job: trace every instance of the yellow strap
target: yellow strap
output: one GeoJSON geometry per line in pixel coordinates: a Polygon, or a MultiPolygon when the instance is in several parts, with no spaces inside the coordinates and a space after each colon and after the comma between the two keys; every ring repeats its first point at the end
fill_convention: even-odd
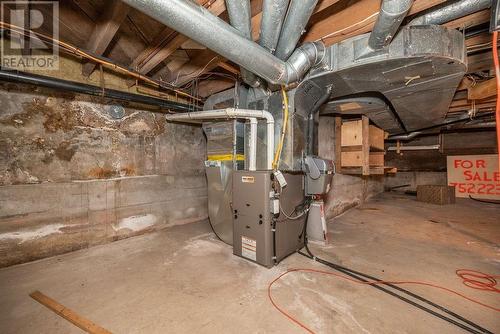
{"type": "MultiPolygon", "coordinates": [[[[222,154],[220,155],[208,155],[207,159],[210,161],[232,161],[233,159],[233,154],[222,154]]],[[[245,160],[245,156],[242,154],[236,154],[235,159],[236,160],[245,160]]]]}

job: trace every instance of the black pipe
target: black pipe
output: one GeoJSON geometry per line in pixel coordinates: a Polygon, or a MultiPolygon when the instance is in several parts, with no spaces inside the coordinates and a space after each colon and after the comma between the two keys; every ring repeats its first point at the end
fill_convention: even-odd
{"type": "Polygon", "coordinates": [[[18,71],[2,70],[0,72],[0,80],[3,81],[28,84],[55,89],[96,96],[100,96],[117,100],[133,102],[150,105],[157,106],[161,108],[174,111],[185,112],[199,110],[195,106],[143,95],[135,94],[112,89],[108,89],[86,84],[39,75],[18,71]]]}
{"type": "MultiPolygon", "coordinates": [[[[386,140],[390,141],[393,140],[398,140],[393,138],[395,137],[405,135],[409,135],[412,133],[425,131],[458,123],[469,121],[472,119],[468,117],[464,117],[462,118],[446,121],[444,122],[439,124],[426,127],[415,130],[409,131],[411,132],[401,133],[389,136],[386,140]]],[[[475,116],[472,120],[480,119],[491,116],[495,114],[495,112],[486,112],[479,115],[475,116]]],[[[423,134],[418,134],[421,135],[423,134]]]]}

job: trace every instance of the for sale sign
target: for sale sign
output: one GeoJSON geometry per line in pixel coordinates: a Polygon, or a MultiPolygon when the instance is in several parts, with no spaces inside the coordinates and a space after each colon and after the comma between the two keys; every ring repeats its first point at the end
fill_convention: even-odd
{"type": "Polygon", "coordinates": [[[500,200],[500,174],[498,166],[498,159],[497,155],[465,155],[463,156],[448,156],[447,161],[448,185],[455,186],[455,192],[457,197],[467,197],[471,196],[476,198],[500,200]]]}

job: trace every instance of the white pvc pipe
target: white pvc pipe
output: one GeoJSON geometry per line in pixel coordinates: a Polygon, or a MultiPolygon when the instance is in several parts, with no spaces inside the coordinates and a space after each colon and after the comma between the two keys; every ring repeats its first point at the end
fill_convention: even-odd
{"type": "MultiPolygon", "coordinates": [[[[226,108],[228,109],[211,110],[196,112],[182,113],[167,115],[166,118],[169,121],[174,121],[191,123],[196,123],[200,120],[227,119],[265,119],[267,126],[267,169],[271,171],[274,154],[274,118],[269,112],[261,110],[226,108]]],[[[249,161],[252,159],[249,156],[249,161]]]]}
{"type": "Polygon", "coordinates": [[[249,119],[250,123],[250,128],[249,149],[249,158],[248,160],[249,164],[249,168],[248,166],[249,171],[255,171],[256,169],[256,161],[257,133],[257,123],[258,123],[256,118],[251,118],[249,119]]]}

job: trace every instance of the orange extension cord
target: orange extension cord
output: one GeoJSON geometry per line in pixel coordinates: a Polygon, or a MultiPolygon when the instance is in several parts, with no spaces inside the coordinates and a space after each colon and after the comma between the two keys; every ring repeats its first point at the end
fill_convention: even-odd
{"type": "MultiPolygon", "coordinates": [[[[358,284],[371,285],[383,284],[387,283],[396,285],[409,284],[427,286],[443,290],[451,294],[453,294],[477,304],[500,313],[500,309],[483,303],[451,289],[432,283],[417,281],[376,281],[362,282],[347,276],[328,271],[313,269],[294,268],[288,270],[277,277],[268,285],[268,297],[273,306],[281,313],[293,322],[310,333],[314,334],[315,332],[291,315],[284,309],[279,306],[273,298],[272,293],[272,286],[283,277],[291,273],[298,272],[316,273],[333,276],[358,284]]],[[[499,289],[495,287],[498,282],[494,279],[500,277],[486,274],[478,271],[467,269],[457,269],[456,274],[463,280],[463,284],[471,288],[499,293],[499,289]]]]}
{"type": "Polygon", "coordinates": [[[497,138],[498,160],[498,167],[500,173],[500,68],[498,56],[498,31],[493,31],[493,38],[492,47],[493,57],[497,87],[496,113],[496,126],[497,138]]]}

